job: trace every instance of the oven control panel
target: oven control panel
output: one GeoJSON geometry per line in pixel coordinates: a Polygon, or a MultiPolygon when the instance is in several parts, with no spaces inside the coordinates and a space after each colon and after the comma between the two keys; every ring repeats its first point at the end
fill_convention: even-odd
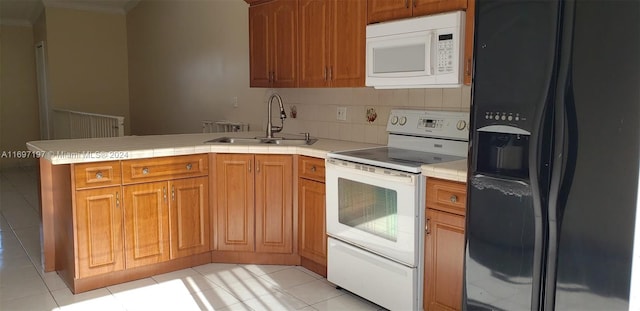
{"type": "Polygon", "coordinates": [[[454,112],[434,111],[403,109],[392,109],[389,118],[387,125],[387,131],[391,133],[429,137],[444,138],[462,140],[468,140],[469,132],[469,113],[465,112],[454,112]]]}

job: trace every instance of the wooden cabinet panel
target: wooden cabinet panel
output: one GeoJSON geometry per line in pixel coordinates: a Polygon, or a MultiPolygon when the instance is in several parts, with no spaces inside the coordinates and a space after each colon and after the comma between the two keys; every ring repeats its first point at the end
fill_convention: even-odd
{"type": "Polygon", "coordinates": [[[265,3],[251,6],[249,10],[249,33],[250,55],[250,87],[297,87],[297,22],[298,1],[288,0],[276,0],[265,3]]]}
{"type": "Polygon", "coordinates": [[[300,156],[298,162],[298,176],[301,178],[305,178],[310,179],[324,183],[325,179],[325,163],[324,159],[310,157],[304,156],[300,156]]]}
{"type": "Polygon", "coordinates": [[[474,36],[475,7],[475,0],[468,0],[465,18],[465,38],[464,45],[465,43],[464,56],[464,84],[471,85],[472,80],[473,60],[474,36]]]}
{"type": "Polygon", "coordinates": [[[208,155],[204,154],[182,156],[164,157],[149,159],[143,159],[124,161],[122,162],[123,180],[124,184],[165,180],[175,178],[182,178],[189,177],[204,176],[208,174],[208,155]]]}
{"type": "Polygon", "coordinates": [[[366,0],[339,1],[335,0],[301,0],[299,11],[299,26],[300,42],[299,87],[353,87],[364,86],[365,73],[366,5],[366,0]]]}
{"type": "Polygon", "coordinates": [[[412,8],[410,5],[412,0],[368,0],[367,11],[367,22],[368,24],[396,19],[404,18],[412,16],[412,8]]]}
{"type": "Polygon", "coordinates": [[[76,189],[81,189],[99,187],[119,185],[121,184],[121,170],[119,161],[108,161],[106,162],[73,164],[75,179],[75,185],[76,189]]]}
{"type": "Polygon", "coordinates": [[[272,73],[273,77],[272,85],[275,87],[293,87],[297,86],[297,25],[298,1],[286,0],[277,0],[267,5],[273,5],[273,31],[272,36],[273,40],[270,42],[273,46],[272,73]]]}
{"type": "Polygon", "coordinates": [[[78,277],[85,277],[122,270],[125,265],[123,248],[122,225],[123,213],[120,204],[121,187],[117,186],[97,189],[77,191],[75,196],[76,204],[75,216],[76,222],[76,237],[78,248],[77,260],[78,272],[78,277]]]}
{"type": "Polygon", "coordinates": [[[298,223],[299,241],[299,251],[300,255],[326,266],[327,246],[325,204],[326,191],[324,183],[300,178],[298,182],[298,193],[299,219],[298,223]]]}
{"type": "Polygon", "coordinates": [[[461,310],[463,280],[465,233],[465,216],[453,214],[432,209],[427,209],[427,231],[425,237],[425,265],[424,310],[461,310]]]}
{"type": "Polygon", "coordinates": [[[210,250],[209,217],[208,177],[199,177],[172,181],[168,184],[171,190],[171,196],[169,213],[170,225],[170,231],[171,259],[202,253],[210,250]]]}
{"type": "Polygon", "coordinates": [[[299,85],[302,87],[317,87],[326,86],[328,81],[329,55],[328,51],[330,22],[330,6],[331,1],[321,0],[301,0],[299,4],[299,44],[300,48],[299,77],[299,85]]]}
{"type": "Polygon", "coordinates": [[[169,228],[167,211],[168,207],[168,191],[166,182],[158,182],[124,186],[124,193],[125,241],[126,267],[131,268],[160,262],[168,260],[170,255],[169,244],[169,228]]]}
{"type": "Polygon", "coordinates": [[[365,86],[365,71],[366,31],[367,7],[367,3],[363,0],[340,1],[334,0],[331,15],[330,33],[331,43],[329,46],[330,61],[329,76],[332,87],[361,87],[365,86]]]}
{"type": "Polygon", "coordinates": [[[256,233],[256,251],[263,253],[293,253],[293,218],[292,191],[293,182],[292,159],[291,155],[256,155],[255,195],[256,217],[255,229],[256,233]]]}
{"type": "Polygon", "coordinates": [[[269,50],[269,24],[270,20],[269,15],[269,6],[265,5],[254,6],[249,8],[249,30],[250,64],[250,86],[255,87],[267,87],[270,85],[269,50]]]}
{"type": "Polygon", "coordinates": [[[466,184],[458,182],[432,178],[427,178],[426,197],[426,204],[427,208],[431,208],[464,216],[466,213],[466,184]]]}
{"type": "Polygon", "coordinates": [[[411,0],[413,7],[413,16],[419,16],[431,14],[435,14],[439,13],[466,9],[467,5],[467,0],[411,0]]]}
{"type": "Polygon", "coordinates": [[[253,154],[217,154],[216,159],[216,189],[217,196],[216,200],[217,206],[216,210],[217,216],[217,250],[238,251],[254,251],[254,220],[255,216],[254,205],[254,189],[253,154]]]}

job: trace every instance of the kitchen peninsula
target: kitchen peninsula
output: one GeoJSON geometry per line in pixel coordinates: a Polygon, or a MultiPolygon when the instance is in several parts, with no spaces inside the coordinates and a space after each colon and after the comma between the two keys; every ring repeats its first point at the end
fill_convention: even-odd
{"type": "Polygon", "coordinates": [[[312,145],[285,146],[256,144],[208,144],[204,142],[221,137],[260,137],[262,132],[243,132],[119,137],[113,138],[37,141],[27,143],[28,149],[40,155],[40,182],[44,263],[46,271],[57,271],[75,293],[211,262],[228,262],[301,265],[300,251],[298,176],[302,177],[306,169],[317,173],[315,163],[322,165],[327,152],[372,147],[377,145],[355,142],[321,139],[312,145]],[[265,210],[266,200],[275,200],[277,208],[265,210]],[[219,208],[226,204],[245,206],[242,210],[219,208]],[[265,185],[276,191],[261,192],[265,185]],[[252,175],[232,175],[242,171],[252,175]],[[237,194],[248,195],[246,200],[237,194]],[[220,185],[234,185],[226,189],[220,185]],[[278,226],[276,231],[267,226],[278,226]],[[267,176],[258,178],[259,173],[267,176]]]}

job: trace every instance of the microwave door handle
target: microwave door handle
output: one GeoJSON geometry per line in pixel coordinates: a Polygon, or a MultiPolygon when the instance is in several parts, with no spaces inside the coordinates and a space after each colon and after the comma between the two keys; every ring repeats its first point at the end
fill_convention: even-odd
{"type": "Polygon", "coordinates": [[[430,31],[427,36],[426,40],[427,40],[426,44],[427,52],[428,53],[426,59],[426,66],[425,70],[427,75],[434,75],[434,68],[436,61],[437,51],[436,40],[434,40],[435,35],[435,31],[430,31]]]}

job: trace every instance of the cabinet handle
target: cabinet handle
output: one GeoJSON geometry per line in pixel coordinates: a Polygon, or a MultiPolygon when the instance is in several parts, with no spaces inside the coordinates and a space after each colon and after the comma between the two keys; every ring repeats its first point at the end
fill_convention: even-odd
{"type": "Polygon", "coordinates": [[[326,82],[327,79],[328,73],[328,67],[325,67],[324,70],[323,78],[326,82]]]}
{"type": "Polygon", "coordinates": [[[260,171],[260,164],[259,160],[256,160],[256,173],[259,173],[260,171]]]}
{"type": "Polygon", "coordinates": [[[102,179],[103,177],[103,173],[100,171],[98,171],[95,176],[97,180],[98,179],[102,179]]]}
{"type": "Polygon", "coordinates": [[[458,200],[457,196],[455,195],[451,195],[450,200],[452,203],[456,203],[458,200]]]}
{"type": "Polygon", "coordinates": [[[149,174],[149,169],[146,167],[145,166],[142,170],[142,174],[145,175],[149,174]]]}
{"type": "Polygon", "coordinates": [[[332,67],[329,67],[329,80],[333,80],[332,69],[332,67]]]}
{"type": "Polygon", "coordinates": [[[416,8],[417,5],[416,0],[411,1],[413,2],[413,8],[416,8]]]}
{"type": "Polygon", "coordinates": [[[405,0],[405,7],[408,8],[409,8],[409,0],[405,0]]]}
{"type": "Polygon", "coordinates": [[[120,204],[119,193],[117,190],[116,195],[116,207],[119,208],[120,204]]]}
{"type": "Polygon", "coordinates": [[[470,57],[468,60],[467,58],[466,67],[466,75],[471,75],[471,63],[472,61],[470,57]]]}
{"type": "Polygon", "coordinates": [[[175,186],[172,186],[171,195],[172,201],[175,201],[175,186]]]}
{"type": "Polygon", "coordinates": [[[165,202],[167,199],[167,191],[166,187],[163,187],[163,198],[165,202]]]}
{"type": "Polygon", "coordinates": [[[189,172],[192,168],[192,165],[193,164],[189,163],[186,165],[186,168],[189,172]]]}
{"type": "Polygon", "coordinates": [[[314,166],[316,165],[312,166],[310,170],[312,171],[310,172],[316,172],[316,166],[314,166]]]}
{"type": "Polygon", "coordinates": [[[430,218],[427,218],[426,220],[426,224],[425,228],[426,234],[430,234],[431,233],[430,222],[430,218]]]}
{"type": "Polygon", "coordinates": [[[250,174],[251,173],[253,164],[252,160],[249,160],[248,170],[250,174]]]}

